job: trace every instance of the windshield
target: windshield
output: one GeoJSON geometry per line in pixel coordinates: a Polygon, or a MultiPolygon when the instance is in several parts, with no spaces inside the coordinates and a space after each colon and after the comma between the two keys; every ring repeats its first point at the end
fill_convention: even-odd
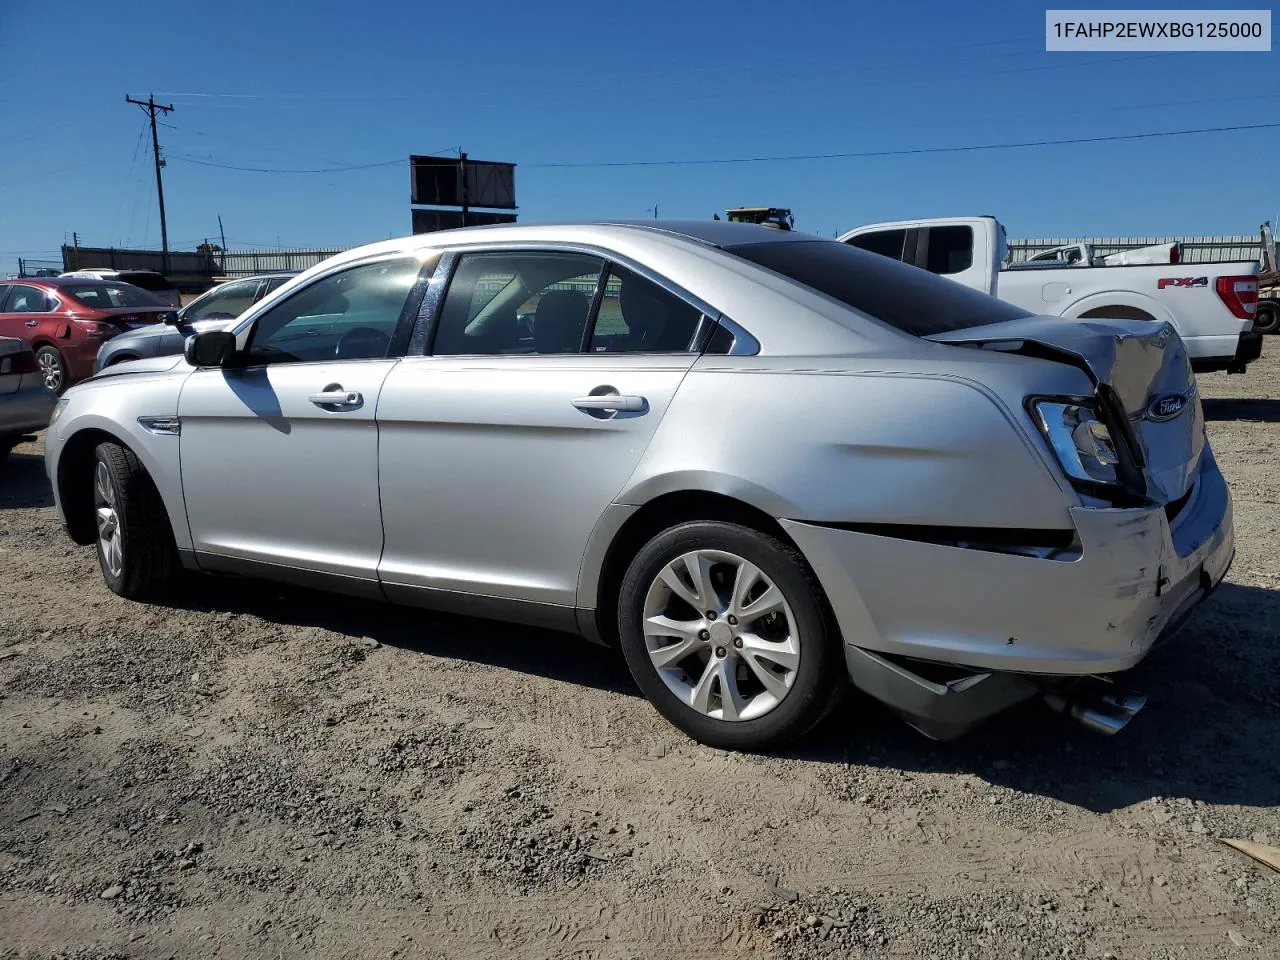
{"type": "Polygon", "coordinates": [[[84,306],[99,309],[106,309],[126,307],[154,307],[167,305],[148,292],[126,283],[105,282],[101,283],[91,283],[63,286],[62,291],[84,306]]]}
{"type": "Polygon", "coordinates": [[[776,272],[911,335],[921,337],[1021,318],[1032,315],[1025,310],[915,267],[835,241],[815,240],[751,244],[727,247],[729,253],[776,272]]]}

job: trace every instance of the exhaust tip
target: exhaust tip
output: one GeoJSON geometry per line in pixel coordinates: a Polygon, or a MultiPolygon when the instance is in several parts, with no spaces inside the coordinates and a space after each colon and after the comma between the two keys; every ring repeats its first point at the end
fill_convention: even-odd
{"type": "Polygon", "coordinates": [[[1146,704],[1148,697],[1144,694],[1133,692],[1108,694],[1095,699],[1079,700],[1070,700],[1061,695],[1051,694],[1044,699],[1050,708],[1072,718],[1085,727],[1096,732],[1110,736],[1120,732],[1146,704]]]}

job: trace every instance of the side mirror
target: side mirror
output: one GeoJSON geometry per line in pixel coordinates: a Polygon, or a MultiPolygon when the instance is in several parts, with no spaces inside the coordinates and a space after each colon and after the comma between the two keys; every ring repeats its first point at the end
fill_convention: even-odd
{"type": "Polygon", "coordinates": [[[183,311],[178,311],[165,314],[163,322],[167,325],[178,327],[182,324],[183,311]]]}
{"type": "Polygon", "coordinates": [[[236,339],[234,334],[228,331],[208,331],[187,337],[184,346],[184,355],[187,362],[194,367],[219,367],[227,365],[236,352],[236,339]]]}

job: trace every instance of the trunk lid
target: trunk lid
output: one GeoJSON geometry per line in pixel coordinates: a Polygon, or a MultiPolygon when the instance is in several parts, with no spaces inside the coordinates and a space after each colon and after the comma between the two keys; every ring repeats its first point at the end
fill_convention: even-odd
{"type": "Polygon", "coordinates": [[[176,317],[177,312],[174,308],[166,306],[140,306],[136,307],[97,308],[100,320],[117,326],[124,330],[134,329],[138,327],[147,326],[162,322],[167,318],[176,317]]]}
{"type": "Polygon", "coordinates": [[[1095,403],[1113,433],[1127,430],[1126,445],[1134,450],[1149,498],[1164,505],[1178,500],[1187,492],[1206,442],[1203,413],[1189,361],[1182,341],[1168,323],[1132,320],[1087,320],[1033,316],[1010,321],[933,335],[932,341],[1030,355],[1075,365],[1086,372],[1095,384],[1095,403]]]}

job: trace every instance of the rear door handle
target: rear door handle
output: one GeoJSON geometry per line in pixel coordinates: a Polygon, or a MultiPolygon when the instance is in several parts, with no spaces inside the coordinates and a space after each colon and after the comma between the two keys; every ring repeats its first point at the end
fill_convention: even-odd
{"type": "Polygon", "coordinates": [[[25,326],[29,328],[35,328],[38,324],[38,320],[30,320],[25,322],[25,326]]]}
{"type": "Polygon", "coordinates": [[[647,409],[647,399],[641,396],[610,394],[604,394],[576,398],[571,401],[572,405],[581,410],[588,411],[641,412],[647,409]]]}
{"type": "Polygon", "coordinates": [[[332,389],[313,394],[308,397],[309,401],[318,406],[327,407],[357,407],[363,404],[362,395],[358,392],[351,392],[338,389],[332,389]]]}

